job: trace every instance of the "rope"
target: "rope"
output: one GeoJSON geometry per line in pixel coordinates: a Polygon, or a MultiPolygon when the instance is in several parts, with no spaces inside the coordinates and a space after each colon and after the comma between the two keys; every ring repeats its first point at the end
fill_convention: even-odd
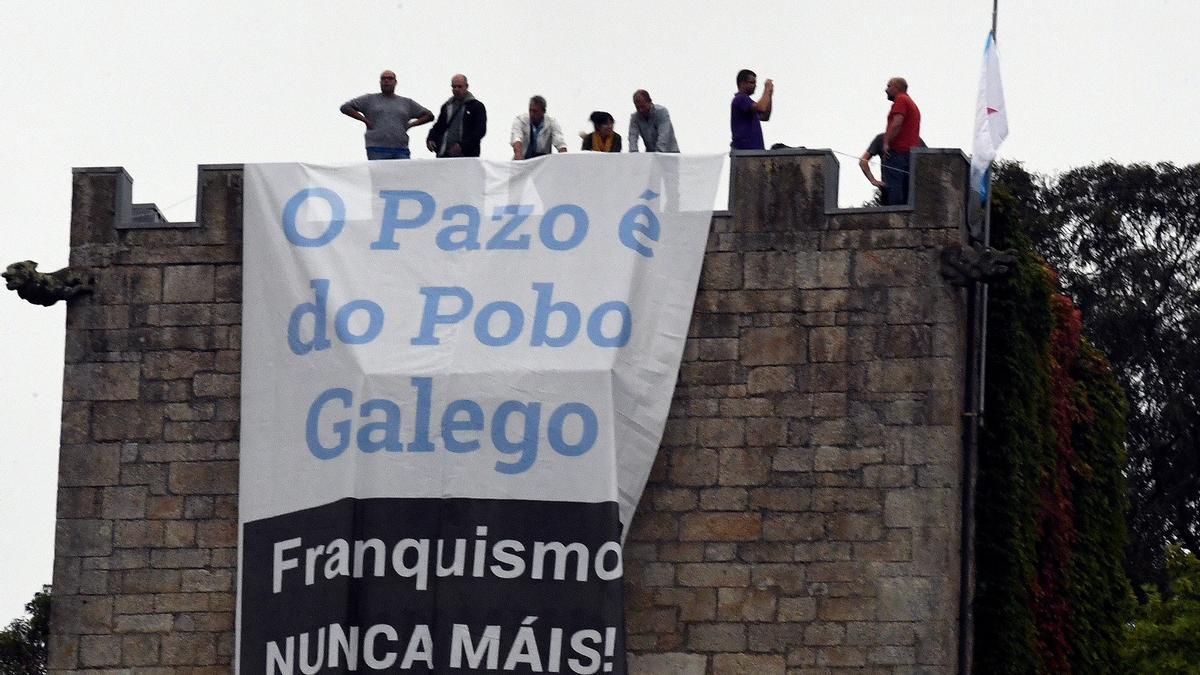
{"type": "MultiPolygon", "coordinates": [[[[855,155],[834,149],[830,150],[835,154],[851,158],[857,162],[861,160],[861,154],[855,155]]],[[[875,157],[873,157],[867,161],[871,165],[880,167],[882,171],[882,160],[875,157]]],[[[892,171],[905,174],[909,174],[912,172],[893,168],[892,171]]]]}
{"type": "Polygon", "coordinates": [[[195,195],[188,195],[168,205],[159,208],[161,211],[165,211],[190,201],[194,201],[196,197],[195,195]]]}

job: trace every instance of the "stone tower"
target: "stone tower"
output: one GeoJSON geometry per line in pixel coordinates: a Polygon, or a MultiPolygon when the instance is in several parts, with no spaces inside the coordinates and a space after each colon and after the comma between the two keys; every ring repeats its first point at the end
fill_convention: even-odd
{"type": "MultiPolygon", "coordinates": [[[[912,206],[837,209],[835,160],[828,150],[735,153],[729,211],[715,214],[688,343],[662,447],[626,544],[627,626],[631,673],[950,673],[956,670],[962,569],[963,407],[967,357],[967,294],[944,281],[938,270],[941,249],[966,242],[967,162],[960,151],[916,151],[912,206]]],[[[76,169],[73,179],[70,264],[96,273],[96,293],[72,302],[68,311],[50,663],[51,671],[229,672],[233,657],[236,572],[241,285],[241,166],[200,166],[196,223],[164,223],[152,205],[131,205],[131,177],[121,168],[76,169]]]]}

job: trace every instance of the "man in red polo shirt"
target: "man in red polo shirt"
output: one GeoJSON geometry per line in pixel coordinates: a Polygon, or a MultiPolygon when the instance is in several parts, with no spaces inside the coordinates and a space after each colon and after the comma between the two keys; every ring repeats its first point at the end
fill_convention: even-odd
{"type": "Polygon", "coordinates": [[[919,145],[920,123],[920,111],[907,93],[907,81],[901,77],[894,77],[888,81],[885,90],[888,100],[893,102],[888,114],[886,127],[883,140],[883,151],[882,174],[884,185],[884,203],[890,205],[907,204],[909,196],[909,180],[911,168],[910,150],[919,145]]]}

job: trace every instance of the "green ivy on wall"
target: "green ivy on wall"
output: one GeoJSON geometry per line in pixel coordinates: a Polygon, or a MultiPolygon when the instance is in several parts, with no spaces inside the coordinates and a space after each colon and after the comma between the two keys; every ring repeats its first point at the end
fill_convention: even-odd
{"type": "Polygon", "coordinates": [[[1037,254],[1020,221],[1021,206],[1000,183],[993,192],[992,243],[995,248],[1017,250],[1019,259],[1013,276],[990,287],[985,418],[979,448],[976,518],[975,672],[992,674],[1063,673],[1117,673],[1122,625],[1129,612],[1129,587],[1121,563],[1126,540],[1124,516],[1127,505],[1122,475],[1125,399],[1104,357],[1082,337],[1080,315],[1070,299],[1057,292],[1055,275],[1037,254]]]}

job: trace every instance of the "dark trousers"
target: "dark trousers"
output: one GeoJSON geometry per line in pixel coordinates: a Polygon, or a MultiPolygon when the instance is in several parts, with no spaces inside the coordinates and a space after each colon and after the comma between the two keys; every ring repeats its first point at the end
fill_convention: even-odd
{"type": "Polygon", "coordinates": [[[885,184],[883,192],[884,201],[885,205],[903,205],[908,203],[909,195],[909,184],[911,161],[909,152],[902,152],[892,151],[889,155],[883,158],[882,167],[882,179],[885,184]]]}
{"type": "Polygon", "coordinates": [[[398,148],[374,146],[366,146],[367,160],[410,159],[410,152],[409,148],[398,148]]]}

